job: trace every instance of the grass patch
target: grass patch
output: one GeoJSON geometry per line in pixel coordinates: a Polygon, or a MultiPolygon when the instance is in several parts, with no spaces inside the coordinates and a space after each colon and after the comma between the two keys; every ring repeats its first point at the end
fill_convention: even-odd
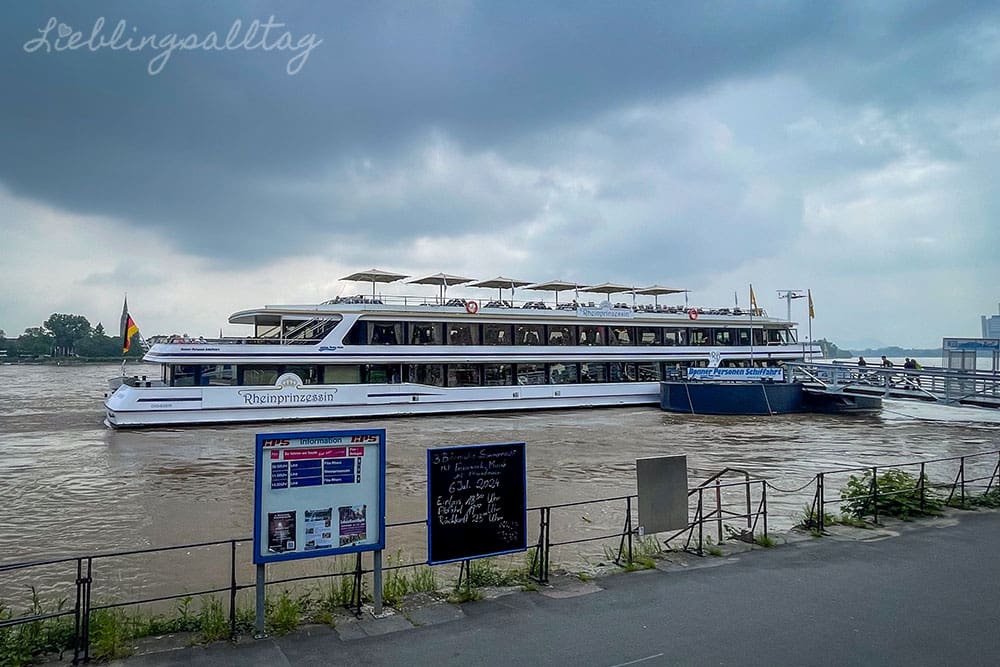
{"type": "MultiPolygon", "coordinates": [[[[796,525],[801,528],[806,529],[816,529],[819,525],[819,514],[812,504],[805,504],[801,513],[801,517],[796,525]]],[[[837,517],[831,513],[823,512],[822,516],[824,525],[835,525],[838,521],[837,517]]]]}
{"type": "MultiPolygon", "coordinates": [[[[73,619],[69,616],[36,621],[0,629],[0,664],[15,667],[32,664],[37,656],[47,654],[59,654],[60,660],[64,652],[72,647],[74,628],[73,619]]],[[[37,616],[63,612],[67,600],[63,599],[51,606],[43,605],[35,588],[31,587],[31,605],[25,616],[37,616]]],[[[0,602],[0,620],[10,620],[14,618],[12,610],[0,602]]]]}
{"type": "Polygon", "coordinates": [[[765,535],[761,534],[754,537],[754,543],[759,546],[766,548],[771,548],[776,547],[777,543],[772,537],[765,535]]]}

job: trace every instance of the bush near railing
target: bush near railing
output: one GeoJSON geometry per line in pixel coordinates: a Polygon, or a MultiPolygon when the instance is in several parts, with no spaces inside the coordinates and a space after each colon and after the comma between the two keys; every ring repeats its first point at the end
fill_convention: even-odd
{"type": "Polygon", "coordinates": [[[841,510],[845,515],[859,519],[869,514],[889,516],[906,520],[912,517],[938,515],[944,506],[944,501],[931,490],[926,488],[926,480],[903,471],[891,469],[876,475],[870,469],[860,476],[852,475],[841,492],[841,510]]]}

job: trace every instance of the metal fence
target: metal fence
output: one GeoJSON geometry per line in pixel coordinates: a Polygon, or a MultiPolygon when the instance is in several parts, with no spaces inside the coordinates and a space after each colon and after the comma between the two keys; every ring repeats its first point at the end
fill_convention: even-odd
{"type": "MultiPolygon", "coordinates": [[[[913,470],[917,486],[908,493],[918,493],[919,508],[924,509],[930,497],[964,507],[969,499],[1000,490],[1000,450],[977,454],[888,465],[846,468],[821,472],[798,489],[782,489],[743,470],[727,468],[688,490],[690,520],[685,528],[663,538],[663,545],[703,555],[713,532],[718,544],[728,539],[768,544],[768,493],[812,494],[811,506],[806,494],[802,525],[821,532],[828,526],[827,508],[834,503],[861,501],[864,514],[879,522],[879,501],[903,492],[879,489],[880,472],[913,470]],[[826,488],[860,473],[871,477],[866,493],[832,498],[826,488]],[[946,483],[931,483],[934,474],[953,481],[946,483]]],[[[61,567],[69,571],[62,574],[72,588],[73,607],[0,620],[0,635],[11,627],[71,616],[73,627],[73,664],[90,661],[91,616],[96,611],[138,606],[198,596],[227,596],[230,637],[237,637],[237,599],[239,592],[256,587],[254,581],[241,581],[240,573],[249,568],[249,552],[239,546],[252,543],[251,537],[87,555],[0,565],[0,578],[11,573],[61,567]],[[221,546],[227,558],[228,584],[201,589],[114,602],[95,603],[93,591],[99,565],[118,559],[164,554],[176,559],[175,553],[216,549],[221,546]]],[[[640,557],[648,554],[648,545],[641,542],[655,537],[641,535],[637,526],[637,495],[625,495],[529,508],[529,515],[537,515],[529,532],[530,557],[529,576],[543,585],[549,582],[553,549],[596,542],[617,542],[617,549],[606,546],[605,551],[617,565],[631,565],[637,561],[636,540],[640,541],[640,557]],[[610,506],[613,518],[620,521],[621,528],[578,537],[562,537],[553,530],[553,514],[567,513],[582,506],[610,506]]],[[[289,576],[267,580],[267,586],[343,577],[354,577],[351,607],[360,612],[363,576],[374,572],[362,562],[362,554],[357,554],[350,570],[289,576]]],[[[410,530],[426,531],[426,520],[387,523],[387,545],[389,531],[410,530]]],[[[386,572],[429,565],[425,561],[401,562],[381,568],[386,572]]],[[[594,532],[577,525],[576,532],[594,532]]]]}
{"type": "Polygon", "coordinates": [[[1000,491],[1000,450],[965,455],[899,463],[890,465],[843,468],[817,473],[815,480],[815,493],[809,510],[804,518],[804,526],[824,532],[831,517],[827,512],[828,506],[849,503],[858,510],[858,518],[869,516],[877,524],[886,501],[906,499],[916,503],[914,514],[928,513],[930,502],[963,508],[967,507],[971,498],[983,498],[1000,491]],[[906,472],[913,484],[904,484],[902,488],[880,488],[880,482],[889,471],[906,472]],[[851,477],[856,477],[861,474],[860,483],[855,483],[852,488],[866,487],[863,493],[848,493],[842,490],[835,498],[830,498],[827,490],[830,486],[843,489],[851,477]],[[931,481],[932,475],[952,481],[943,483],[931,481]],[[840,479],[845,485],[837,484],[840,479]]]}

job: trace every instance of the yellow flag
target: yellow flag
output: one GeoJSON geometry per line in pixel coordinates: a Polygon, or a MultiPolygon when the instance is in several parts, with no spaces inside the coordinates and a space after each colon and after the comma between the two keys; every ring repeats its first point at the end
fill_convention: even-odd
{"type": "Polygon", "coordinates": [[[750,288],[749,297],[751,312],[756,315],[759,315],[759,308],[758,308],[752,284],[750,284],[750,288]]]}
{"type": "Polygon", "coordinates": [[[813,301],[811,294],[811,290],[807,290],[808,300],[808,314],[811,319],[815,317],[813,301]]]}

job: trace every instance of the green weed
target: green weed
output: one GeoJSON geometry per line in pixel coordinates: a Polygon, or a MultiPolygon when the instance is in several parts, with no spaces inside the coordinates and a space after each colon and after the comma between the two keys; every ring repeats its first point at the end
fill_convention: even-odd
{"type": "Polygon", "coordinates": [[[908,473],[898,470],[888,470],[873,478],[872,471],[866,471],[862,476],[852,475],[841,492],[842,511],[845,515],[860,519],[877,511],[881,515],[896,517],[905,520],[915,516],[934,515],[939,514],[944,505],[943,501],[925,485],[921,487],[919,479],[908,473]]]}

